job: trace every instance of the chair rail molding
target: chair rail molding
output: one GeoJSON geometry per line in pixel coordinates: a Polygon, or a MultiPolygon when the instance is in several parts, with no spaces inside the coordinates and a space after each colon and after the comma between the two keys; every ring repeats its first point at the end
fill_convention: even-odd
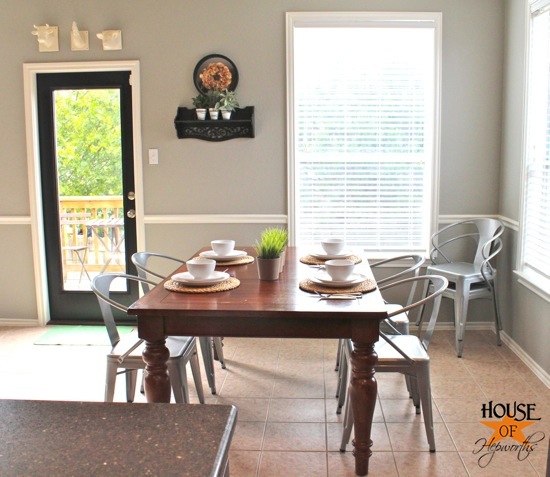
{"type": "Polygon", "coordinates": [[[519,231],[519,222],[508,217],[496,214],[478,214],[474,215],[463,214],[459,215],[439,215],[439,223],[442,225],[452,224],[453,223],[474,218],[482,218],[484,217],[496,219],[502,222],[505,227],[515,231],[519,231]]]}
{"type": "Polygon", "coordinates": [[[29,216],[0,216],[0,225],[31,225],[31,217],[29,216]]]}
{"type": "MultiPolygon", "coordinates": [[[[144,223],[149,224],[208,223],[273,223],[286,224],[288,220],[288,216],[284,214],[175,214],[171,215],[157,214],[144,215],[144,223]]],[[[439,215],[439,224],[448,224],[474,217],[489,217],[501,220],[506,227],[517,232],[519,229],[519,222],[504,216],[498,215],[439,215]]],[[[0,225],[31,225],[31,220],[30,216],[0,216],[0,225]]]]}
{"type": "Polygon", "coordinates": [[[182,215],[145,215],[144,220],[145,224],[216,224],[239,223],[261,224],[268,223],[286,224],[288,220],[287,215],[281,214],[186,214],[182,215]]]}

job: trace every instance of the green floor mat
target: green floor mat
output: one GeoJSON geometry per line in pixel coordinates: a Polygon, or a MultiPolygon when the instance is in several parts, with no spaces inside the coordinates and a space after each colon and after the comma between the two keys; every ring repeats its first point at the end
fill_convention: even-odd
{"type": "MultiPolygon", "coordinates": [[[[109,346],[110,344],[108,335],[105,326],[60,325],[47,326],[48,330],[33,343],[36,345],[92,345],[109,346]]],[[[118,326],[117,328],[121,336],[130,332],[135,328],[132,326],[118,326]]]]}

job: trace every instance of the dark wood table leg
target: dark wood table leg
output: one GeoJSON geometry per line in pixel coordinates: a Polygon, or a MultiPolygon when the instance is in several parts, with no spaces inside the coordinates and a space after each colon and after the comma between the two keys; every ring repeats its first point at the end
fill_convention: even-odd
{"type": "Polygon", "coordinates": [[[374,376],[375,372],[374,367],[377,361],[377,356],[374,350],[374,343],[367,344],[354,342],[354,349],[351,355],[351,365],[352,371],[349,391],[354,419],[355,438],[353,441],[355,461],[355,471],[358,476],[364,476],[368,474],[369,459],[372,453],[371,448],[372,444],[371,435],[371,430],[377,395],[377,383],[374,376]]]}
{"type": "Polygon", "coordinates": [[[146,346],[143,352],[143,358],[146,364],[145,373],[145,381],[144,385],[147,402],[169,403],[171,396],[170,380],[167,371],[167,362],[170,356],[169,351],[165,345],[165,339],[158,341],[146,341],[146,346]]]}

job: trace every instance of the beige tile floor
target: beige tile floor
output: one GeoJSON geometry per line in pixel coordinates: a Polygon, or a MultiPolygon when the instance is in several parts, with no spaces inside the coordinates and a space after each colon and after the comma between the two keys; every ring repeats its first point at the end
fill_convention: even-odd
{"type": "MultiPolygon", "coordinates": [[[[463,359],[457,359],[454,353],[452,332],[437,331],[431,343],[433,398],[437,453],[429,454],[421,416],[416,415],[406,392],[402,375],[378,374],[379,394],[372,434],[374,442],[369,475],[389,477],[522,476],[545,476],[550,433],[550,391],[506,346],[496,347],[494,334],[489,331],[468,331],[463,359]],[[536,403],[535,417],[542,418],[526,429],[544,433],[544,438],[526,459],[517,452],[496,452],[485,468],[479,466],[476,440],[491,437],[492,430],[481,423],[481,406],[492,399],[494,403],[536,403]]],[[[205,377],[203,381],[208,403],[233,403],[239,408],[238,426],[231,445],[230,462],[232,476],[336,477],[354,475],[351,445],[346,453],[340,453],[341,417],[336,414],[335,390],[337,374],[334,370],[336,342],[331,340],[226,339],[224,350],[228,369],[222,370],[216,363],[217,395],[209,395],[205,377]]],[[[44,328],[0,328],[0,398],[101,401],[103,394],[105,348],[100,346],[33,346],[34,340],[45,332],[44,328]]],[[[124,384],[119,382],[114,400],[124,401],[124,384]]],[[[517,443],[509,437],[500,442],[510,445],[517,443]]],[[[191,382],[191,401],[198,402],[191,382]]],[[[137,393],[136,402],[143,402],[145,398],[137,393]]]]}

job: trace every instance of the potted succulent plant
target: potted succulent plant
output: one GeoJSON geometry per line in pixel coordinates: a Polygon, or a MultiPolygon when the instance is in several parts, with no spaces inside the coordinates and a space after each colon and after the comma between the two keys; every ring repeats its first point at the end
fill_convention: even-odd
{"type": "Polygon", "coordinates": [[[206,113],[208,106],[208,99],[204,94],[200,94],[198,95],[192,99],[193,105],[194,105],[196,109],[197,119],[202,120],[206,119],[206,113]]]}
{"type": "Polygon", "coordinates": [[[239,105],[235,92],[226,89],[220,92],[218,101],[216,104],[216,108],[222,111],[222,115],[223,119],[230,119],[232,111],[234,111],[239,105]]]}
{"type": "Polygon", "coordinates": [[[281,268],[280,262],[283,251],[286,245],[286,235],[280,232],[284,229],[268,228],[262,232],[260,240],[256,242],[255,249],[257,256],[257,266],[260,280],[274,280],[278,279],[281,268]]]}
{"type": "Polygon", "coordinates": [[[208,90],[205,95],[207,100],[210,118],[214,120],[218,118],[219,114],[219,110],[217,106],[220,96],[220,91],[216,90],[208,90]]]}

